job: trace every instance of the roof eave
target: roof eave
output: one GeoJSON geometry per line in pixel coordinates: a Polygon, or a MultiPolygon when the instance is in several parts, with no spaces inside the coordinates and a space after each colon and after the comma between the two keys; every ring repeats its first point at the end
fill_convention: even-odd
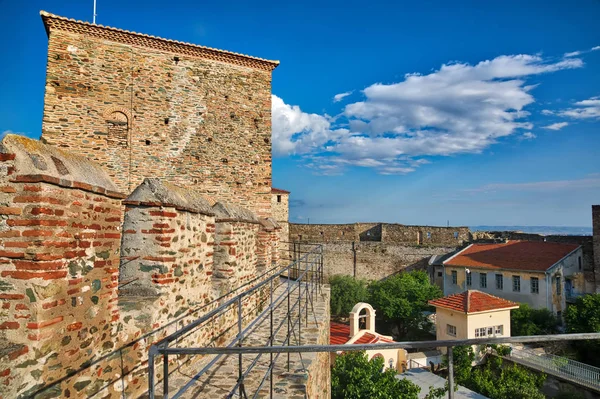
{"type": "MultiPolygon", "coordinates": [[[[119,34],[129,35],[143,38],[149,40],[155,40],[175,46],[181,46],[198,51],[203,51],[216,54],[221,54],[223,58],[229,58],[246,60],[249,64],[253,63],[265,66],[260,68],[247,65],[247,67],[256,69],[272,71],[281,63],[277,60],[270,60],[225,50],[217,49],[205,46],[202,46],[191,43],[178,41],[121,29],[113,27],[100,25],[64,17],[60,16],[41,10],[40,14],[44,24],[48,38],[50,35],[50,27],[48,21],[52,19],[77,25],[89,29],[101,29],[113,32],[119,34]]],[[[236,63],[227,61],[224,59],[215,61],[223,62],[235,65],[241,65],[236,63]]],[[[172,52],[178,54],[174,49],[172,52]]]]}

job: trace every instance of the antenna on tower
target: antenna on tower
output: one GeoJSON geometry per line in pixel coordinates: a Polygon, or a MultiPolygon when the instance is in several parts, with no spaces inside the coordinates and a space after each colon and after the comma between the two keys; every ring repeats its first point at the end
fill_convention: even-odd
{"type": "Polygon", "coordinates": [[[93,24],[96,24],[96,0],[94,0],[93,5],[93,24]]]}

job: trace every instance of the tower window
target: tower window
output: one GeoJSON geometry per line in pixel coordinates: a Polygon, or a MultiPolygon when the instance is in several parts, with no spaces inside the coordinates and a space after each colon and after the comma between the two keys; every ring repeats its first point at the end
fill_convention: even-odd
{"type": "Polygon", "coordinates": [[[281,195],[277,195],[277,202],[280,203],[281,203],[281,195]]]}

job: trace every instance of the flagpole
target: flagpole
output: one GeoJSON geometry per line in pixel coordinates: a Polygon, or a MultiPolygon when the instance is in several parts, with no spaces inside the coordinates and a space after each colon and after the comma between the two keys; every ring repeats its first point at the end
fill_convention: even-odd
{"type": "Polygon", "coordinates": [[[93,24],[97,23],[96,22],[96,0],[94,0],[93,5],[93,24]]]}

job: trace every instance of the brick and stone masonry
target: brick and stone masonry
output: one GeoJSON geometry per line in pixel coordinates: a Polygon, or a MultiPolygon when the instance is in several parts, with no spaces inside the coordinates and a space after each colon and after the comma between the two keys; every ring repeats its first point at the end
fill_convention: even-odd
{"type": "MultiPolygon", "coordinates": [[[[276,265],[278,237],[275,223],[237,205],[219,202],[213,206],[196,191],[182,188],[158,179],[146,179],[125,199],[102,168],[78,156],[24,137],[7,135],[0,146],[0,301],[2,308],[0,315],[0,398],[26,396],[39,391],[40,397],[120,396],[137,397],[147,389],[147,353],[149,346],[214,308],[218,297],[223,302],[235,294],[227,293],[246,285],[257,276],[257,261],[261,258],[261,268],[276,265]]],[[[222,316],[186,337],[180,344],[194,346],[228,342],[236,333],[237,308],[233,307],[222,316]]],[[[243,300],[244,325],[255,317],[269,290],[263,289],[243,300]]],[[[156,378],[162,379],[162,369],[157,365],[156,378]]]]}
{"type": "Polygon", "coordinates": [[[42,16],[48,35],[48,57],[42,133],[42,140],[96,161],[104,167],[122,192],[129,193],[147,177],[161,178],[186,187],[193,187],[205,194],[246,207],[261,217],[271,217],[271,75],[278,62],[154,37],[72,20],[42,12],[42,16]]]}
{"type": "MultiPolygon", "coordinates": [[[[104,171],[81,157],[72,155],[37,141],[14,135],[6,135],[0,147],[0,298],[2,308],[0,315],[0,385],[0,396],[8,398],[20,393],[24,397],[47,382],[63,377],[67,369],[76,369],[95,357],[114,349],[118,334],[115,322],[119,320],[119,309],[117,305],[117,292],[122,218],[121,195],[104,171]]],[[[62,393],[75,395],[92,381],[75,382],[62,393]]]]}

